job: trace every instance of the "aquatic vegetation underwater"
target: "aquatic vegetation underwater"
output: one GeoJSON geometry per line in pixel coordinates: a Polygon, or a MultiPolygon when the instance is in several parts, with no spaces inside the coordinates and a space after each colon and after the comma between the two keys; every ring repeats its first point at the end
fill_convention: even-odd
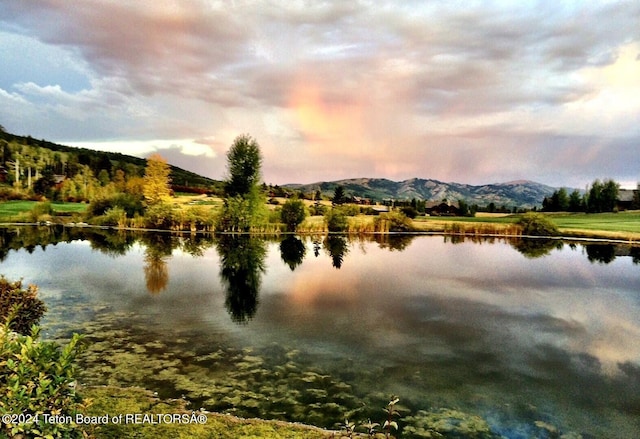
{"type": "MultiPolygon", "coordinates": [[[[128,312],[116,312],[102,306],[94,307],[78,303],[79,311],[93,315],[73,330],[84,334],[86,349],[79,357],[80,372],[79,380],[83,385],[134,386],[155,391],[160,398],[181,398],[193,409],[201,409],[243,417],[291,421],[340,430],[345,434],[345,419],[350,420],[354,432],[413,438],[436,437],[492,438],[557,437],[581,437],[561,435],[553,425],[541,420],[507,431],[497,432],[479,415],[452,408],[434,407],[426,410],[409,401],[403,405],[376,386],[375,376],[359,377],[357,386],[348,383],[358,372],[345,363],[342,377],[317,366],[312,358],[297,350],[276,344],[254,349],[232,347],[226,339],[203,340],[202,335],[178,330],[170,334],[162,334],[154,324],[128,312]]],[[[54,318],[49,320],[57,337],[64,339],[72,330],[65,323],[54,318]]]]}

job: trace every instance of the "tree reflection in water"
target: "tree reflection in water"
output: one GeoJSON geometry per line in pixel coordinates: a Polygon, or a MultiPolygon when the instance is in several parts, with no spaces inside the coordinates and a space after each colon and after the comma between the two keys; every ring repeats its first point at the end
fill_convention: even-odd
{"type": "Polygon", "coordinates": [[[217,238],[216,248],[221,260],[220,275],[227,288],[225,304],[232,320],[238,323],[245,323],[253,317],[257,310],[259,293],[262,275],[265,271],[265,259],[267,251],[266,243],[263,239],[253,238],[247,235],[223,235],[217,238]]]}
{"type": "Polygon", "coordinates": [[[144,256],[144,270],[146,285],[148,292],[152,294],[157,294],[166,289],[169,279],[169,275],[167,261],[171,256],[174,248],[178,242],[168,234],[150,234],[145,236],[141,239],[146,245],[144,256]]]}
{"type": "Polygon", "coordinates": [[[553,250],[557,249],[559,250],[563,248],[563,242],[559,240],[545,239],[539,239],[523,238],[521,239],[517,239],[511,242],[512,247],[522,254],[526,257],[532,259],[546,256],[550,254],[553,250]]]}
{"type": "Polygon", "coordinates": [[[306,252],[306,248],[303,242],[295,236],[289,235],[279,243],[281,258],[289,267],[293,271],[303,262],[306,252]]]}
{"type": "Polygon", "coordinates": [[[608,244],[592,244],[590,245],[586,245],[586,250],[587,256],[589,261],[593,263],[598,262],[598,263],[607,264],[611,263],[612,261],[616,259],[616,250],[615,246],[608,244]]]}
{"type": "Polygon", "coordinates": [[[349,252],[348,244],[347,240],[345,236],[337,235],[328,235],[324,241],[324,246],[327,252],[332,259],[332,264],[336,269],[340,269],[342,265],[345,255],[349,252]]]}

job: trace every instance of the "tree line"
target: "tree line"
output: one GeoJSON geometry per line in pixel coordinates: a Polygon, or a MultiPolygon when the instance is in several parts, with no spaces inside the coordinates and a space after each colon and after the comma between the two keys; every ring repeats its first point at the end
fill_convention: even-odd
{"type": "MultiPolygon", "coordinates": [[[[620,191],[620,184],[611,179],[602,181],[596,178],[583,194],[575,188],[570,194],[564,187],[557,190],[549,197],[545,197],[542,204],[542,210],[546,212],[582,212],[591,213],[612,212],[617,211],[620,191]]],[[[636,191],[631,208],[640,208],[640,200],[636,191]]]]}

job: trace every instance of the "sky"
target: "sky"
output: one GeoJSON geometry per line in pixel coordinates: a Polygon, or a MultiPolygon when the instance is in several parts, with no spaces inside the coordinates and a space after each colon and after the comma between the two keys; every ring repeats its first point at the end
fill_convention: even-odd
{"type": "Polygon", "coordinates": [[[147,157],[157,151],[172,164],[218,180],[227,177],[226,152],[239,134],[250,134],[259,144],[263,155],[262,180],[273,184],[302,183],[364,177],[386,178],[397,181],[416,177],[477,185],[525,179],[551,185],[582,188],[595,179],[613,178],[625,187],[635,187],[640,178],[640,3],[636,1],[386,1],[114,0],[0,0],[0,124],[9,132],[69,145],[147,157]]]}

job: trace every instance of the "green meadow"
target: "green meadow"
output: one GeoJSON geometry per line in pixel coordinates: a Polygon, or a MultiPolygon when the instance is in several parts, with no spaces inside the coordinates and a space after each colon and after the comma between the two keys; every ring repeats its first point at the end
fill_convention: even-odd
{"type": "MultiPolygon", "coordinates": [[[[45,204],[43,202],[20,200],[14,200],[12,201],[0,202],[0,221],[4,222],[19,221],[24,221],[25,215],[37,206],[45,204]]],[[[50,203],[54,214],[82,214],[86,209],[88,204],[82,203],[50,203]]]]}

